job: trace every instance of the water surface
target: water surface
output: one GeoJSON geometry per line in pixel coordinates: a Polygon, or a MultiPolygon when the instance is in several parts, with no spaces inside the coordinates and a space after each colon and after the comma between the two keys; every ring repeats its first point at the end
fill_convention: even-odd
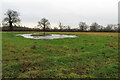
{"type": "Polygon", "coordinates": [[[52,34],[49,36],[30,36],[33,34],[17,34],[17,36],[23,36],[25,38],[38,39],[51,39],[64,38],[73,38],[78,36],[75,35],[66,35],[56,34],[52,34]]]}

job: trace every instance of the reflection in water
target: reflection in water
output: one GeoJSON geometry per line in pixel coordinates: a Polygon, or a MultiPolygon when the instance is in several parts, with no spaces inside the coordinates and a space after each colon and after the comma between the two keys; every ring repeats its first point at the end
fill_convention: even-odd
{"type": "Polygon", "coordinates": [[[24,36],[22,37],[26,38],[39,39],[51,39],[64,38],[69,38],[78,37],[75,35],[63,35],[57,34],[53,34],[50,36],[30,36],[33,34],[17,34],[17,36],[24,36]]]}

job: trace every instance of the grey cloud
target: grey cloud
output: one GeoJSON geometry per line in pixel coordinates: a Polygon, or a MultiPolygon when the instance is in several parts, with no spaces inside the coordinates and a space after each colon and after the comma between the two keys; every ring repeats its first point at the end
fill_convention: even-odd
{"type": "Polygon", "coordinates": [[[35,26],[37,25],[37,21],[44,17],[50,20],[52,26],[57,26],[60,20],[63,24],[68,25],[69,25],[73,27],[77,27],[79,22],[81,21],[85,21],[86,22],[90,25],[93,22],[97,22],[101,24],[102,25],[106,26],[108,24],[117,24],[117,0],[110,0],[112,1],[106,0],[110,2],[109,3],[105,3],[105,0],[98,1],[94,0],[92,0],[88,2],[88,0],[29,0],[24,1],[20,0],[6,1],[6,0],[2,2],[2,15],[0,15],[1,16],[3,16],[3,13],[7,11],[7,9],[12,9],[17,11],[20,12],[20,17],[22,21],[22,24],[28,26],[35,26]],[[116,2],[113,3],[113,1],[114,1],[116,2]],[[94,2],[96,3],[93,3],[94,2]],[[98,2],[100,3],[97,3],[98,2]],[[105,4],[102,4],[103,3],[105,4]],[[114,4],[114,7],[113,5],[114,4]]]}

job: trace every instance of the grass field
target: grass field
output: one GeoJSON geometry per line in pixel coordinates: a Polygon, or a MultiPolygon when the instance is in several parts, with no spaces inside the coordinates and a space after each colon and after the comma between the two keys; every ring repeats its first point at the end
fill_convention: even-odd
{"type": "MultiPolygon", "coordinates": [[[[63,32],[59,33],[56,32],[58,34],[73,34],[79,36],[75,38],[56,39],[50,40],[43,40],[27,39],[20,36],[15,36],[15,34],[26,33],[30,33],[28,32],[2,32],[2,37],[3,45],[2,43],[3,67],[3,77],[6,78],[118,78],[118,34],[116,33],[94,33],[82,32],[84,33],[78,32],[73,32],[67,33],[69,32],[61,33],[63,32]]],[[[55,34],[55,31],[54,33],[51,34],[55,34]]]]}

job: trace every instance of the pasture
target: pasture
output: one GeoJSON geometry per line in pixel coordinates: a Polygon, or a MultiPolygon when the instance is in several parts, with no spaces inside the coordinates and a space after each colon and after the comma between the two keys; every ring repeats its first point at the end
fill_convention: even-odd
{"type": "Polygon", "coordinates": [[[107,33],[87,32],[50,32],[48,33],[55,34],[70,34],[78,36],[75,38],[53,39],[49,40],[31,39],[24,38],[20,36],[16,36],[16,34],[31,33],[40,33],[38,32],[2,32],[2,55],[3,65],[2,63],[3,69],[3,78],[118,78],[118,42],[118,33],[107,33]]]}

